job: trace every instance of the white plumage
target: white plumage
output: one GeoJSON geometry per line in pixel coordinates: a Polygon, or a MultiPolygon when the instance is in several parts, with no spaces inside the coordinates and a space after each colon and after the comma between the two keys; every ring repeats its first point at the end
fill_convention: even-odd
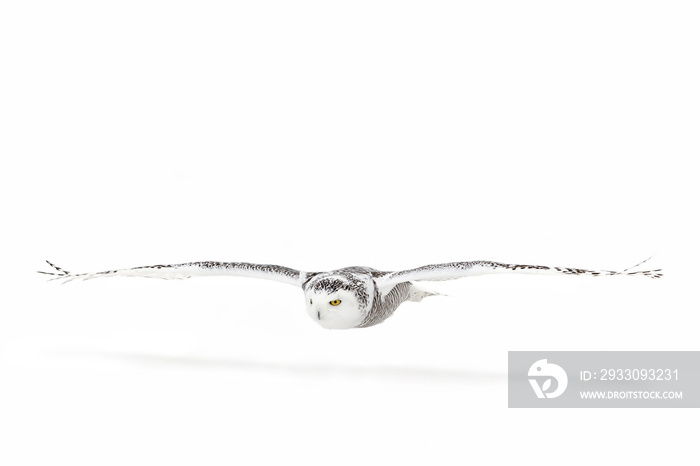
{"type": "Polygon", "coordinates": [[[304,292],[307,311],[311,318],[324,328],[333,329],[364,328],[383,322],[405,301],[420,301],[425,297],[438,294],[417,287],[413,282],[424,281],[438,281],[491,273],[564,274],[571,275],[606,276],[621,275],[657,278],[662,276],[661,269],[653,270],[631,271],[646,262],[646,260],[621,272],[560,267],[509,264],[487,261],[456,262],[428,265],[408,270],[389,272],[380,271],[367,267],[348,267],[327,272],[305,272],[283,266],[234,262],[194,262],[179,264],[146,266],[91,273],[71,273],[47,261],[56,271],[52,272],[39,272],[67,282],[77,279],[87,280],[100,277],[119,276],[158,278],[163,279],[182,279],[197,276],[238,276],[267,279],[300,287],[304,292]]]}

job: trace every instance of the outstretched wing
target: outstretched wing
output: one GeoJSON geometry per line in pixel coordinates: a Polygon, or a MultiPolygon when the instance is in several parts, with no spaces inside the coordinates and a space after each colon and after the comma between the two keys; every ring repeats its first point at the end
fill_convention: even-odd
{"type": "Polygon", "coordinates": [[[64,283],[77,279],[85,280],[102,277],[117,276],[140,277],[167,279],[183,279],[198,276],[240,276],[273,280],[301,287],[302,280],[305,273],[284,266],[235,262],[214,262],[210,261],[185,263],[181,264],[144,266],[125,269],[110,270],[93,273],[71,273],[47,261],[46,262],[57,271],[49,272],[39,271],[39,273],[55,276],[55,279],[65,279],[64,283]]]}
{"type": "Polygon", "coordinates": [[[376,278],[377,286],[387,286],[409,281],[434,281],[449,280],[469,276],[473,276],[494,273],[559,274],[599,276],[624,275],[636,275],[657,278],[662,276],[661,269],[638,271],[630,271],[647,261],[641,263],[620,272],[604,270],[589,270],[577,268],[511,264],[488,261],[473,261],[469,262],[457,262],[429,265],[402,271],[390,272],[376,278]]]}

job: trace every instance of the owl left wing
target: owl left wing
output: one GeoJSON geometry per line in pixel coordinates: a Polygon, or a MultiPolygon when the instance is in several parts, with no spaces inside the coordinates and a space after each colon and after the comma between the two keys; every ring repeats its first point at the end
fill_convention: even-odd
{"type": "Polygon", "coordinates": [[[409,281],[434,281],[449,280],[464,277],[495,273],[546,274],[588,275],[594,276],[629,275],[645,276],[652,278],[658,278],[662,276],[661,269],[638,271],[629,271],[644,263],[645,261],[621,272],[604,270],[590,270],[578,268],[512,264],[488,261],[472,261],[468,262],[456,262],[428,265],[412,269],[385,273],[375,278],[376,285],[383,287],[409,281]]]}
{"type": "Polygon", "coordinates": [[[64,283],[77,279],[86,280],[95,278],[115,276],[140,277],[168,279],[184,279],[197,276],[238,276],[273,280],[297,286],[301,286],[305,273],[288,267],[266,264],[258,264],[239,262],[217,262],[209,261],[184,263],[180,264],[144,266],[125,269],[118,269],[92,273],[71,273],[47,261],[50,266],[54,268],[56,272],[49,272],[39,271],[39,273],[50,275],[59,280],[64,279],[64,283]]]}

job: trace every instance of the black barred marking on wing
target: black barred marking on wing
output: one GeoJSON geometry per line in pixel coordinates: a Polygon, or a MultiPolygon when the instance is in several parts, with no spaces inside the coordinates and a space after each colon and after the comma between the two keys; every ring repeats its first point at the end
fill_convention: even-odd
{"type": "MultiPolygon", "coordinates": [[[[94,275],[99,275],[116,274],[119,270],[109,270],[100,272],[90,273],[72,273],[66,270],[59,267],[47,260],[45,261],[59,273],[52,272],[38,271],[38,273],[55,276],[55,279],[68,278],[76,278],[89,276],[94,275]]],[[[168,267],[166,266],[162,266],[154,266],[136,267],[128,270],[133,270],[147,268],[157,268],[168,267]]]]}
{"type": "Polygon", "coordinates": [[[137,276],[169,279],[174,278],[188,278],[192,275],[188,269],[194,269],[195,275],[197,270],[204,272],[209,271],[214,272],[215,276],[219,271],[223,275],[248,275],[259,277],[276,279],[280,278],[287,283],[294,284],[300,279],[301,273],[297,270],[282,266],[267,264],[257,264],[238,262],[203,261],[166,265],[158,265],[142,266],[118,270],[109,270],[91,273],[72,273],[55,265],[47,260],[46,262],[57,272],[38,271],[40,273],[53,276],[52,280],[64,280],[64,284],[76,279],[86,280],[99,277],[116,275],[129,276],[137,276]],[[151,275],[137,272],[150,271],[162,271],[162,273],[157,272],[151,275]]]}
{"type": "Polygon", "coordinates": [[[50,262],[50,261],[46,260],[47,265],[48,264],[57,271],[60,273],[51,272],[39,271],[37,272],[40,273],[48,275],[58,275],[67,276],[72,274],[68,271],[57,266],[50,262]]]}
{"type": "Polygon", "coordinates": [[[553,269],[564,274],[577,275],[607,276],[622,275],[641,275],[653,278],[659,278],[663,275],[661,269],[642,271],[629,272],[625,271],[620,272],[616,271],[609,271],[605,270],[599,271],[595,271],[583,269],[554,267],[553,269]]]}
{"type": "MultiPolygon", "coordinates": [[[[550,271],[564,274],[573,275],[610,276],[615,275],[641,275],[653,278],[659,278],[662,276],[661,269],[630,272],[628,271],[646,262],[648,259],[640,263],[621,272],[604,270],[590,270],[578,268],[562,267],[554,267],[538,265],[509,264],[490,261],[480,261],[458,262],[428,265],[412,269],[402,271],[392,272],[385,275],[379,275],[376,277],[385,277],[392,280],[407,276],[414,276],[417,274],[435,272],[448,272],[453,271],[457,273],[453,276],[442,279],[452,279],[461,276],[459,272],[465,272],[474,269],[482,268],[495,270],[526,271],[550,271]]],[[[441,278],[433,278],[437,281],[441,278]]],[[[417,280],[417,278],[411,278],[417,280]]]]}
{"type": "Polygon", "coordinates": [[[186,267],[198,267],[204,269],[211,269],[251,271],[269,273],[281,275],[297,280],[300,276],[300,272],[294,269],[282,266],[267,264],[258,264],[238,262],[228,262],[206,261],[201,262],[194,262],[165,266],[151,266],[156,268],[167,267],[179,268],[186,267]]]}
{"type": "Polygon", "coordinates": [[[387,273],[392,278],[419,272],[427,272],[439,270],[449,270],[464,271],[472,269],[476,267],[489,267],[493,269],[522,270],[549,270],[554,268],[548,266],[532,265],[510,264],[488,261],[470,261],[466,262],[455,262],[422,266],[417,268],[407,270],[387,273]]]}

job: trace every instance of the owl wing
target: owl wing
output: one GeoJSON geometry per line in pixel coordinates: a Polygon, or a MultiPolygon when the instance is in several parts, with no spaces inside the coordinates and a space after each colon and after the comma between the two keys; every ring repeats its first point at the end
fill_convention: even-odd
{"type": "Polygon", "coordinates": [[[240,262],[215,262],[211,261],[186,263],[169,265],[157,265],[136,267],[127,269],[119,269],[93,273],[71,273],[47,261],[50,266],[54,268],[56,272],[49,272],[39,271],[39,273],[50,275],[59,280],[64,279],[64,283],[77,279],[86,280],[102,277],[119,276],[156,278],[165,279],[183,279],[198,276],[238,276],[273,280],[301,287],[305,273],[291,268],[275,265],[246,263],[240,262]]]}
{"type": "Polygon", "coordinates": [[[640,263],[623,271],[593,270],[582,269],[578,268],[511,264],[488,261],[472,261],[468,262],[456,262],[428,265],[412,269],[385,273],[375,278],[377,285],[381,287],[393,285],[403,282],[412,281],[438,281],[455,279],[463,277],[495,273],[546,274],[588,275],[594,276],[629,275],[645,276],[652,278],[658,278],[662,276],[661,269],[638,271],[630,271],[647,261],[640,263]]]}

